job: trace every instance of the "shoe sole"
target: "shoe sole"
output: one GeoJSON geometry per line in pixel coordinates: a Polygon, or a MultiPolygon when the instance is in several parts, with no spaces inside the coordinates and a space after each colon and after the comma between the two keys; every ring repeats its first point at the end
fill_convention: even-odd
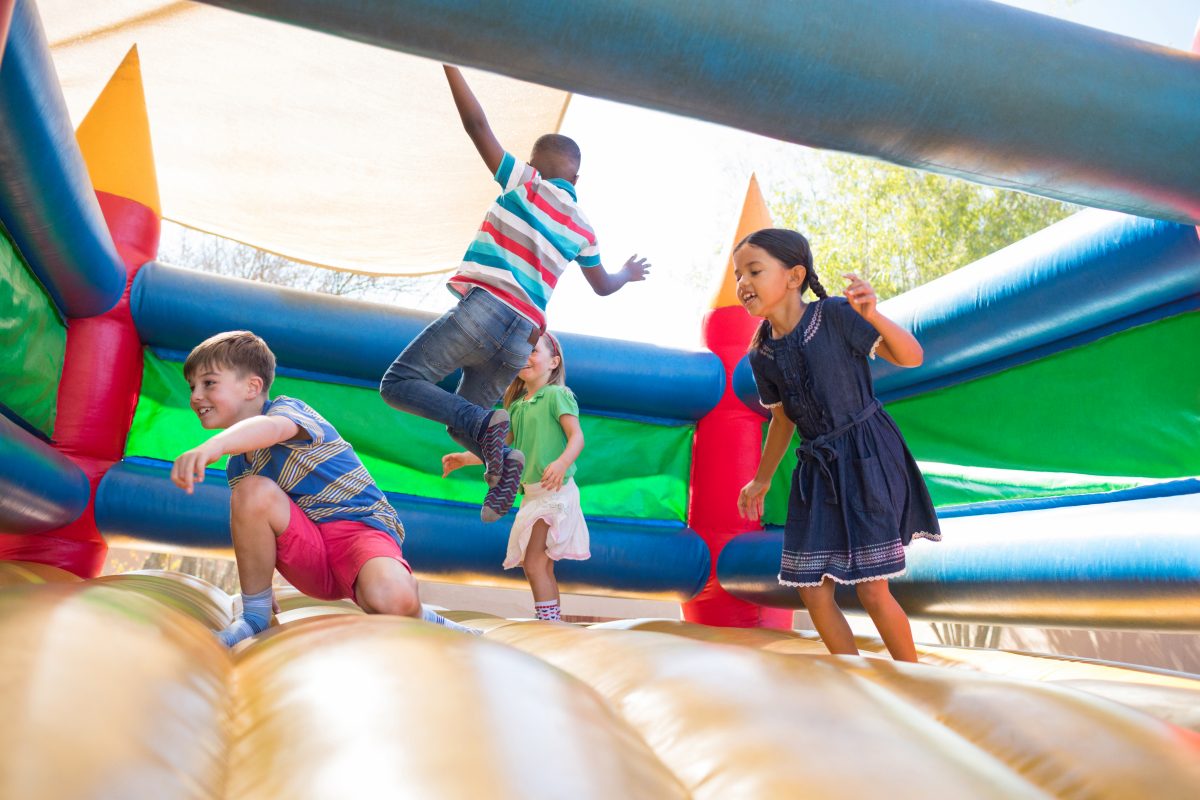
{"type": "Polygon", "coordinates": [[[514,449],[507,456],[504,463],[504,471],[501,475],[501,479],[489,491],[480,512],[481,520],[485,523],[492,523],[504,517],[511,509],[515,501],[521,475],[524,471],[525,461],[524,454],[514,449]],[[491,497],[492,493],[503,483],[503,479],[510,468],[515,471],[515,475],[510,499],[503,507],[503,511],[488,504],[488,499],[496,499],[491,497]],[[510,463],[515,463],[515,467],[510,467],[510,463]]]}
{"type": "Polygon", "coordinates": [[[507,433],[501,438],[498,457],[489,460],[483,442],[495,427],[504,425],[507,430],[511,424],[510,417],[506,409],[498,409],[493,413],[488,426],[480,440],[480,446],[483,451],[483,458],[485,469],[485,480],[489,487],[494,487],[499,481],[502,475],[503,465],[505,458],[505,441],[507,433]]]}

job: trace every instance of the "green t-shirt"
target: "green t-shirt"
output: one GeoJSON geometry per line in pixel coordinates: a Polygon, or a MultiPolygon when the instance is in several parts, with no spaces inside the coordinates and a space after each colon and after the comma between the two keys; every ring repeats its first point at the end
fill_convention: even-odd
{"type": "MultiPolygon", "coordinates": [[[[525,467],[522,477],[522,483],[535,483],[540,481],[546,467],[561,455],[567,444],[567,439],[559,419],[563,415],[579,415],[578,403],[573,393],[566,387],[551,384],[541,388],[531,396],[526,396],[512,403],[509,409],[514,440],[513,446],[525,455],[525,467]]],[[[573,462],[565,472],[564,481],[575,473],[576,467],[573,462]]]]}

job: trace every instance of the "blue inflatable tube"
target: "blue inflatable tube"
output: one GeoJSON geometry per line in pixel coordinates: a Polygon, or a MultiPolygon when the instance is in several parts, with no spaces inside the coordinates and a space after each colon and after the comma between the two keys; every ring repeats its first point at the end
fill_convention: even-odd
{"type": "Polygon", "coordinates": [[[863,154],[896,163],[1087,205],[1191,224],[1200,223],[1200,61],[1184,53],[983,0],[761,0],[749,4],[719,0],[609,0],[605,2],[426,0],[206,0],[220,6],[438,60],[459,63],[579,93],[698,118],[805,145],[863,154]]]}
{"type": "Polygon", "coordinates": [[[39,440],[5,417],[0,416],[0,534],[38,534],[57,529],[74,521],[83,513],[89,501],[90,485],[85,473],[69,459],[39,440]]]}
{"type": "MultiPolygon", "coordinates": [[[[144,344],[184,354],[209,336],[225,330],[250,329],[265,338],[281,365],[332,379],[377,385],[394,358],[437,315],[206,274],[153,262],[142,267],[133,283],[131,302],[134,323],[144,344]]],[[[561,338],[569,366],[569,381],[585,411],[659,420],[690,421],[698,419],[718,403],[724,386],[724,371],[719,359],[710,352],[691,352],[583,335],[563,334],[561,338]]]]}
{"type": "MultiPolygon", "coordinates": [[[[915,541],[907,550],[907,574],[890,580],[891,591],[912,619],[989,624],[1200,632],[1200,526],[1200,495],[1193,480],[1161,492],[1113,493],[1110,502],[1037,508],[995,514],[991,508],[969,516],[942,517],[942,542],[915,541]]],[[[717,571],[722,588],[743,599],[767,605],[802,608],[797,589],[781,586],[777,581],[782,545],[781,529],[737,537],[722,550],[717,571]]],[[[859,608],[853,587],[838,586],[838,601],[844,607],[859,608]]]]}
{"type": "MultiPolygon", "coordinates": [[[[878,359],[871,365],[877,394],[888,402],[990,374],[1133,327],[1200,307],[1200,237],[1193,227],[1099,211],[1084,211],[963,268],[881,304],[881,311],[917,336],[926,353],[923,366],[905,370],[878,359]]],[[[749,407],[758,408],[757,393],[745,358],[733,375],[735,392],[749,407]]]]}
{"type": "Polygon", "coordinates": [[[117,303],[125,288],[127,273],[110,236],[74,134],[41,23],[32,0],[16,0],[9,37],[0,66],[0,218],[32,270],[49,293],[62,315],[78,318],[105,313],[117,303]]]}
{"type": "MultiPolygon", "coordinates": [[[[593,556],[588,561],[564,561],[556,565],[556,575],[565,591],[609,594],[686,601],[702,589],[711,566],[706,544],[687,527],[624,521],[589,521],[593,556]]],[[[230,547],[229,491],[221,471],[211,470],[191,497],[170,484],[169,465],[140,459],[122,461],[107,472],[96,493],[96,526],[106,537],[117,535],[192,547],[230,547]]],[[[423,577],[459,582],[483,582],[493,585],[526,586],[521,570],[501,570],[509,530],[506,524],[485,525],[479,520],[478,508],[391,494],[387,495],[406,527],[405,556],[423,577]]]]}

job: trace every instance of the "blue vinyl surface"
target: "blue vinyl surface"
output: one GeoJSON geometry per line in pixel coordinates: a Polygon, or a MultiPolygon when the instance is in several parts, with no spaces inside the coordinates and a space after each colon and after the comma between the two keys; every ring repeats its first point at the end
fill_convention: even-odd
{"type": "Polygon", "coordinates": [[[0,416],[0,533],[15,534],[36,534],[57,529],[76,520],[87,506],[90,492],[89,482],[84,472],[70,460],[5,417],[0,416]]]}
{"type": "MultiPolygon", "coordinates": [[[[133,319],[144,344],[185,354],[210,335],[226,330],[249,329],[263,337],[276,355],[280,366],[343,377],[376,385],[396,355],[438,315],[206,274],[153,262],[142,267],[134,281],[131,298],[133,319]]],[[[724,368],[712,352],[694,352],[577,334],[564,334],[560,337],[567,360],[569,383],[585,411],[676,421],[696,421],[717,404],[724,388],[724,368]]]]}
{"type": "MultiPolygon", "coordinates": [[[[589,520],[592,557],[586,561],[559,561],[555,571],[564,591],[690,599],[703,587],[711,565],[706,544],[687,527],[643,524],[636,520],[589,520]]],[[[105,475],[96,494],[97,528],[106,536],[123,535],[151,541],[198,547],[230,547],[229,490],[222,471],[210,470],[190,497],[169,481],[169,464],[142,459],[131,459],[117,464],[105,475]]],[[[462,582],[476,580],[494,584],[526,585],[522,570],[501,570],[512,517],[487,526],[480,521],[478,507],[433,501],[391,493],[387,495],[406,527],[404,555],[421,576],[462,582]]]]}
{"type": "MultiPolygon", "coordinates": [[[[963,268],[879,305],[881,312],[915,334],[926,352],[923,366],[905,370],[878,358],[872,364],[876,393],[885,403],[966,381],[1053,354],[1120,331],[1200,307],[1200,237],[1194,227],[1099,211],[1084,211],[963,268]]],[[[749,407],[758,409],[757,392],[746,358],[734,370],[734,391],[749,407]]]]}
{"type": "Polygon", "coordinates": [[[115,306],[124,291],[127,274],[110,236],[77,143],[37,11],[32,0],[17,0],[0,69],[0,220],[63,315],[77,318],[98,315],[115,306]]]}

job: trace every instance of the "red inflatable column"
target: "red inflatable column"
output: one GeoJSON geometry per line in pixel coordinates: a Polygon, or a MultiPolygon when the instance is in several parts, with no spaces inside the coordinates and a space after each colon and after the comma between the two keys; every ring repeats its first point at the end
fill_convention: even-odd
{"type": "Polygon", "coordinates": [[[0,559],[25,560],[53,565],[84,577],[95,577],[103,567],[108,547],[95,526],[94,505],[96,486],[109,468],[123,457],[126,440],[140,391],[142,372],[142,346],[133,324],[129,305],[131,285],[139,267],[157,255],[161,213],[138,57],[135,48],[130,51],[81,124],[76,135],[113,240],[127,268],[129,278],[122,299],[112,310],[100,316],[69,321],[63,374],[59,387],[54,446],[75,461],[89,477],[92,492],[88,507],[73,524],[38,536],[0,536],[0,559]]]}
{"type": "MultiPolygon", "coordinates": [[[[791,628],[793,612],[789,609],[766,608],[735,598],[720,586],[716,577],[717,560],[726,543],[741,533],[759,529],[760,525],[740,518],[736,503],[740,489],[755,475],[762,446],[763,418],[746,407],[735,395],[732,384],[734,369],[745,354],[758,322],[738,303],[731,262],[726,265],[724,278],[711,309],[703,321],[704,344],[721,359],[726,375],[726,388],[717,406],[699,421],[694,441],[688,523],[707,542],[713,563],[707,583],[695,599],[683,604],[683,616],[687,621],[719,626],[791,628]]],[[[773,226],[756,180],[752,175],[734,243],[755,230],[773,226]]]]}

